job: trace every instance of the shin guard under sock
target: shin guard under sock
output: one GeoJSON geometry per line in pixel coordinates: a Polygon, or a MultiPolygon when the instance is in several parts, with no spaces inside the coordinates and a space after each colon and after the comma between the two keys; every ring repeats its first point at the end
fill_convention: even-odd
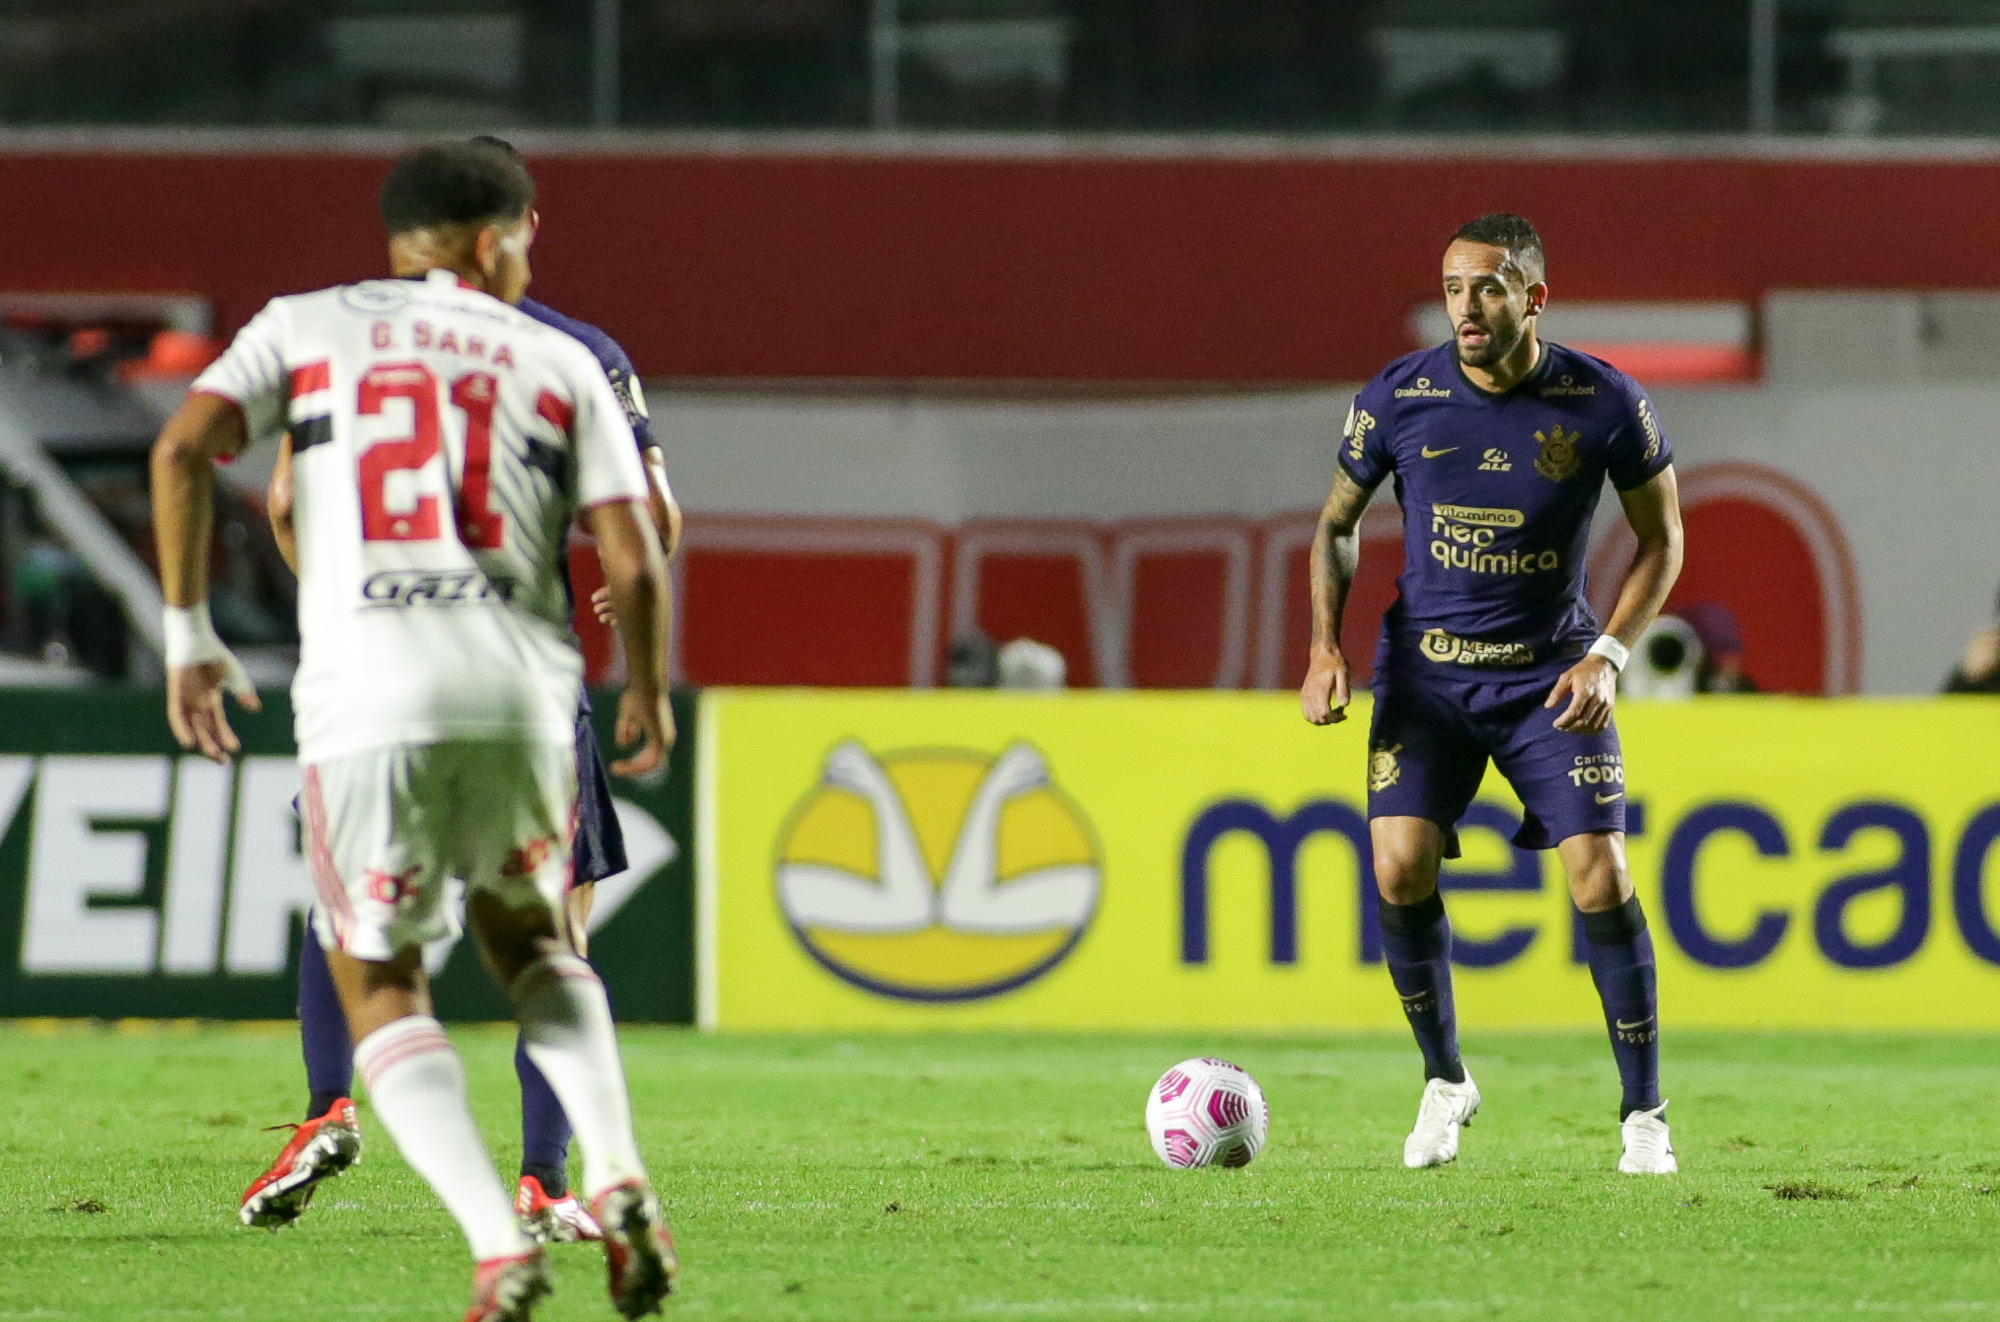
{"type": "Polygon", "coordinates": [[[301,948],[298,993],[298,1009],[301,1045],[310,1095],[306,1120],[324,1115],[337,1100],[353,1096],[354,1050],[346,1017],[333,982],[326,954],[309,925],[301,948]]]}
{"type": "Polygon", "coordinates": [[[561,1104],[546,1078],[530,1058],[524,1035],[516,1041],[515,1065],[521,1092],[523,1145],[520,1175],[536,1177],[549,1197],[559,1199],[567,1195],[566,1162],[572,1130],[561,1104]]]}
{"type": "Polygon", "coordinates": [[[1601,1002],[1622,1086],[1621,1119],[1635,1110],[1650,1110],[1660,1105],[1656,966],[1653,943],[1637,896],[1612,910],[1581,914],[1591,974],[1601,1002]]]}
{"type": "Polygon", "coordinates": [[[383,1026],[359,1043],[354,1053],[372,1104],[408,1164],[427,1181],[465,1233],[476,1261],[524,1253],[531,1247],[516,1219],[512,1199],[502,1184],[470,1112],[463,1066],[434,1018],[411,1015],[383,1026]]]}
{"type": "Polygon", "coordinates": [[[630,1108],[611,1013],[602,984],[588,964],[576,955],[545,955],[522,971],[509,989],[519,1019],[523,1048],[554,1090],[578,1138],[583,1164],[582,1193],[590,1200],[616,1184],[646,1176],[632,1131],[630,1108]]]}
{"type": "Polygon", "coordinates": [[[1458,1084],[1466,1077],[1459,1058],[1450,961],[1451,929],[1440,894],[1434,892],[1424,900],[1405,905],[1381,901],[1379,909],[1385,959],[1405,1013],[1423,1055],[1426,1079],[1439,1078],[1458,1084]]]}

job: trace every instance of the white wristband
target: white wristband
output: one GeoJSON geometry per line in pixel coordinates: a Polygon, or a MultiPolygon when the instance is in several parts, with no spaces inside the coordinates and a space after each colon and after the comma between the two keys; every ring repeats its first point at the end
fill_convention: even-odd
{"type": "Polygon", "coordinates": [[[228,655],[226,648],[214,630],[207,601],[203,601],[191,607],[165,606],[163,616],[166,664],[170,667],[181,667],[219,660],[228,655]]]}
{"type": "Polygon", "coordinates": [[[1616,671],[1622,673],[1630,658],[1630,649],[1610,634],[1605,634],[1598,637],[1589,649],[1589,654],[1602,657],[1608,661],[1616,671]]]}

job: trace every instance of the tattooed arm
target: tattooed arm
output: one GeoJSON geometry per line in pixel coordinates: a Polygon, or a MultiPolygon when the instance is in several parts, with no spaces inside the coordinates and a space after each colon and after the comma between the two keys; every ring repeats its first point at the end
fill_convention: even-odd
{"type": "Polygon", "coordinates": [[[1358,569],[1360,548],[1359,523],[1373,492],[1353,478],[1344,466],[1337,466],[1332,488],[1322,512],[1312,550],[1311,569],[1312,636],[1309,669],[1300,693],[1304,718],[1317,726],[1342,722],[1350,699],[1348,664],[1339,647],[1340,628],[1351,584],[1358,569]]]}

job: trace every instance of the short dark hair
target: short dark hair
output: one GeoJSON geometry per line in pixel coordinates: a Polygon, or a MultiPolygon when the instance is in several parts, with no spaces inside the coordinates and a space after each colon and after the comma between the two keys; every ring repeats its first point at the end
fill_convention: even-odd
{"type": "Polygon", "coordinates": [[[1453,242],[1463,241],[1483,244],[1504,249],[1513,263],[1532,284],[1542,280],[1546,273],[1546,259],[1542,239],[1531,222],[1518,214],[1500,212],[1486,214],[1461,226],[1453,237],[1453,242]]]}
{"type": "Polygon", "coordinates": [[[499,151],[517,162],[523,160],[521,153],[511,142],[496,135],[488,134],[479,134],[468,140],[471,144],[490,148],[499,151]]]}
{"type": "Polygon", "coordinates": [[[479,141],[429,145],[398,158],[383,184],[379,199],[380,213],[391,235],[451,224],[511,223],[520,219],[535,205],[536,189],[532,178],[513,151],[479,141]]]}

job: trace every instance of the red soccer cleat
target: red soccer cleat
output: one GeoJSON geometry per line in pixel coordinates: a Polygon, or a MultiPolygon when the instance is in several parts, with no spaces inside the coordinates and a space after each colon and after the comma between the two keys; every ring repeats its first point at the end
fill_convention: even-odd
{"type": "Polygon", "coordinates": [[[524,1174],[518,1182],[515,1208],[525,1233],[542,1243],[600,1241],[604,1238],[602,1230],[573,1194],[558,1198],[550,1197],[537,1177],[524,1174]]]}
{"type": "Polygon", "coordinates": [[[602,1230],[607,1259],[610,1295],[615,1308],[627,1320],[659,1312],[662,1300],[675,1289],[680,1264],[664,1214],[655,1195],[643,1181],[633,1180],[609,1188],[592,1199],[591,1212],[602,1230]]]}
{"type": "Polygon", "coordinates": [[[353,1101],[342,1097],[323,1114],[298,1126],[274,1162],[244,1193],[239,1216],[246,1226],[276,1229],[297,1220],[308,1205],[319,1182],[339,1174],[360,1160],[362,1141],[353,1101]]]}
{"type": "Polygon", "coordinates": [[[552,1293],[545,1253],[537,1246],[526,1254],[490,1259],[479,1263],[476,1269],[473,1299],[463,1322],[529,1322],[535,1302],[552,1293]]]}

